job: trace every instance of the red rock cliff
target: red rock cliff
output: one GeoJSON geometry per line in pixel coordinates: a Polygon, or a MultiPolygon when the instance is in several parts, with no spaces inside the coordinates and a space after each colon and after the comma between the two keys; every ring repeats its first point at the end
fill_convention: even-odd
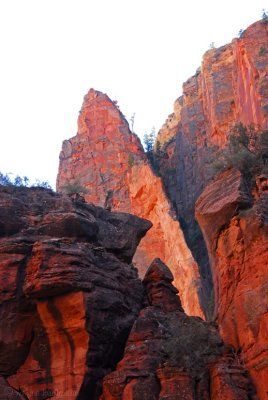
{"type": "Polygon", "coordinates": [[[256,179],[258,189],[255,193],[255,198],[252,197],[240,172],[229,169],[208,185],[196,203],[196,215],[205,237],[209,251],[213,273],[215,291],[216,307],[215,312],[221,334],[225,342],[232,345],[240,354],[243,363],[248,370],[256,386],[260,400],[268,399],[268,259],[268,176],[262,176],[256,179]]]}
{"type": "Polygon", "coordinates": [[[248,400],[254,391],[244,368],[239,364],[237,356],[225,347],[215,327],[198,317],[189,317],[183,311],[177,290],[172,284],[173,276],[167,266],[157,258],[148,270],[142,283],[131,263],[132,258],[139,241],[151,226],[150,222],[128,214],[111,212],[43,189],[9,188],[0,188],[0,400],[34,400],[59,399],[78,400],[132,400],[194,399],[219,400],[223,398],[237,400],[248,400]]]}
{"type": "Polygon", "coordinates": [[[198,267],[186,243],[179,224],[173,216],[171,208],[162,188],[161,179],[154,175],[147,161],[139,139],[135,134],[131,133],[127,122],[115,103],[106,95],[91,89],[85,97],[78,121],[78,131],[77,136],[63,142],[57,184],[58,191],[62,191],[68,182],[77,181],[87,189],[86,200],[113,210],[127,211],[153,222],[153,226],[141,243],[137,250],[134,261],[142,277],[153,258],[159,256],[170,266],[175,278],[175,283],[179,290],[185,311],[189,314],[203,316],[201,302],[206,298],[202,294],[202,285],[198,267]]]}
{"type": "Polygon", "coordinates": [[[160,165],[160,173],[170,200],[176,209],[178,218],[182,221],[187,241],[196,259],[203,268],[203,276],[207,274],[207,260],[202,239],[194,220],[194,203],[211,178],[211,172],[209,165],[214,158],[216,148],[224,146],[226,142],[227,133],[236,123],[241,122],[247,126],[251,124],[262,129],[268,129],[268,22],[264,20],[255,23],[245,30],[241,37],[222,47],[209,50],[205,53],[201,69],[183,85],[183,95],[175,102],[174,113],[170,115],[157,137],[158,144],[155,149],[157,159],[160,165]]]}
{"type": "Polygon", "coordinates": [[[239,39],[234,39],[231,43],[219,48],[208,50],[204,55],[201,69],[183,85],[183,96],[176,100],[173,113],[168,118],[158,135],[158,141],[162,146],[169,141],[181,130],[186,139],[190,140],[195,138],[197,148],[215,145],[223,146],[226,140],[226,134],[236,121],[248,126],[252,124],[258,127],[268,129],[268,24],[266,19],[255,23],[246,29],[239,39]]]}
{"type": "Polygon", "coordinates": [[[76,202],[47,190],[20,188],[0,188],[0,398],[6,400],[26,398],[17,392],[21,391],[29,400],[62,399],[98,399],[101,389],[101,383],[103,376],[112,370],[122,355],[126,338],[143,303],[143,289],[136,271],[130,263],[138,243],[150,227],[151,223],[128,214],[112,213],[92,205],[76,202]]]}
{"type": "Polygon", "coordinates": [[[183,399],[188,400],[223,400],[248,400],[253,393],[245,370],[236,357],[225,347],[214,326],[203,321],[199,318],[186,316],[176,295],[176,289],[171,284],[173,277],[169,269],[159,260],[155,260],[149,268],[143,281],[148,299],[148,304],[140,313],[130,333],[123,358],[117,366],[116,370],[106,376],[104,380],[102,400],[139,400],[143,399],[154,400],[162,400],[166,399],[175,400],[183,399]]]}

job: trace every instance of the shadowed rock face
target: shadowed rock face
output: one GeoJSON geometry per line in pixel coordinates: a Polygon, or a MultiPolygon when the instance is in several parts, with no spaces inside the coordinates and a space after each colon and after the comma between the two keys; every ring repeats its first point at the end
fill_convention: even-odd
{"type": "Polygon", "coordinates": [[[0,399],[7,400],[24,399],[39,400],[68,398],[68,400],[106,400],[181,399],[182,393],[185,399],[221,399],[223,393],[225,398],[236,400],[249,399],[249,395],[254,393],[243,368],[236,357],[226,349],[215,327],[198,317],[189,317],[184,313],[177,289],[172,285],[173,275],[167,266],[159,259],[155,259],[146,273],[142,284],[135,269],[130,263],[139,240],[151,226],[150,222],[128,214],[112,213],[101,208],[62,196],[47,190],[20,188],[0,188],[0,210],[2,216],[13,215],[12,219],[1,218],[0,259],[1,303],[0,312],[0,399]]]}
{"type": "Polygon", "coordinates": [[[59,191],[64,191],[64,186],[73,180],[78,180],[87,190],[85,196],[86,202],[92,202],[111,210],[126,211],[143,218],[149,219],[154,225],[139,245],[133,261],[139,272],[140,276],[144,276],[146,270],[154,258],[160,256],[170,266],[175,278],[175,283],[180,291],[182,301],[185,311],[192,315],[204,316],[201,304],[204,305],[206,297],[202,291],[202,284],[198,267],[186,243],[178,221],[173,218],[171,208],[163,190],[161,179],[154,175],[147,161],[139,139],[135,134],[131,133],[127,122],[115,103],[107,95],[91,89],[85,97],[78,121],[78,131],[77,136],[63,142],[57,181],[57,187],[59,191]]]}
{"type": "Polygon", "coordinates": [[[117,370],[106,376],[104,380],[102,400],[140,400],[144,399],[153,400],[176,400],[183,399],[192,400],[211,399],[215,400],[226,399],[240,400],[249,399],[253,392],[245,370],[238,361],[225,347],[215,328],[210,324],[203,321],[199,318],[187,316],[183,311],[176,289],[171,283],[173,279],[171,271],[157,258],[149,268],[143,281],[149,305],[142,309],[130,333],[123,358],[117,366],[117,370]]]}
{"type": "Polygon", "coordinates": [[[186,237],[187,243],[199,265],[208,289],[211,285],[208,264],[208,259],[202,236],[194,219],[194,208],[195,202],[211,178],[212,172],[209,165],[215,156],[215,150],[224,146],[226,142],[227,134],[235,123],[241,122],[247,126],[252,124],[256,127],[262,129],[268,129],[268,55],[267,48],[268,23],[261,21],[255,23],[248,28],[239,39],[234,39],[231,43],[217,49],[208,50],[204,56],[200,72],[186,81],[183,86],[183,95],[175,101],[174,111],[168,118],[157,136],[158,146],[154,149],[158,154],[159,170],[168,196],[176,212],[186,237]]]}
{"type": "Polygon", "coordinates": [[[6,400],[25,398],[17,394],[19,390],[31,400],[38,400],[66,398],[71,399],[97,399],[100,393],[102,377],[114,368],[122,354],[127,336],[140,309],[143,299],[143,289],[136,271],[130,263],[140,240],[151,226],[150,222],[128,214],[112,213],[95,206],[74,201],[50,191],[39,189],[15,188],[0,187],[0,367],[0,397],[6,400]]]}
{"type": "Polygon", "coordinates": [[[268,190],[266,186],[267,176],[257,176],[256,188],[251,195],[243,178],[239,172],[234,170],[230,170],[221,174],[213,182],[209,184],[199,198],[196,204],[196,216],[204,234],[210,254],[215,289],[216,307],[215,311],[221,334],[226,343],[232,345],[241,355],[242,362],[249,371],[254,382],[260,399],[267,399],[268,365],[267,341],[268,313],[268,198],[268,190]]]}

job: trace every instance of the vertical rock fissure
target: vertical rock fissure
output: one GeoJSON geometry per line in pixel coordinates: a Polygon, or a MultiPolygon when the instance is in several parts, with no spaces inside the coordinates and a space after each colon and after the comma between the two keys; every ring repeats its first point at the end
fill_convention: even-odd
{"type": "Polygon", "coordinates": [[[16,287],[16,297],[19,298],[23,295],[23,286],[25,278],[26,273],[26,269],[27,263],[31,256],[32,249],[32,245],[31,245],[28,253],[22,260],[19,265],[18,269],[16,287]]]}
{"type": "MultiPolygon", "coordinates": [[[[176,175],[176,190],[173,192],[170,188],[174,183],[171,182],[171,169],[159,169],[159,175],[161,179],[166,196],[169,201],[170,207],[179,222],[184,235],[185,241],[197,263],[201,279],[202,284],[199,290],[199,296],[202,307],[208,320],[212,319],[214,308],[214,292],[212,275],[207,248],[199,225],[194,216],[194,209],[184,209],[184,201],[181,201],[179,195],[187,190],[187,186],[185,180],[185,166],[184,159],[180,157],[177,168],[176,175]],[[179,206],[181,202],[183,206],[179,206]]],[[[176,135],[176,142],[178,146],[181,141],[181,135],[179,131],[176,135]]]]}

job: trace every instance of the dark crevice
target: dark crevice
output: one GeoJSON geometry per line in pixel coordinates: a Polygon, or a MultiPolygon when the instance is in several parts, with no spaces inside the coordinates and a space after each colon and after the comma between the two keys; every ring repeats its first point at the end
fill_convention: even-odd
{"type": "Polygon", "coordinates": [[[26,267],[29,259],[30,259],[32,251],[32,247],[34,247],[31,245],[28,253],[23,259],[20,263],[18,267],[17,277],[16,290],[16,297],[19,298],[23,296],[23,288],[26,272],[26,267]]]}
{"type": "Polygon", "coordinates": [[[166,195],[170,203],[172,217],[176,216],[176,218],[180,223],[186,242],[192,254],[198,265],[202,284],[201,293],[199,293],[200,302],[207,319],[211,319],[213,314],[214,304],[212,273],[207,248],[200,228],[195,218],[194,204],[204,187],[204,183],[200,175],[201,171],[194,162],[187,161],[187,155],[192,154],[196,154],[197,150],[195,146],[191,146],[185,142],[182,132],[178,131],[174,138],[163,146],[159,154],[155,153],[154,156],[158,165],[158,173],[161,178],[166,195]],[[171,158],[165,157],[171,145],[174,151],[171,158]]]}
{"type": "Polygon", "coordinates": [[[27,396],[21,388],[19,388],[18,391],[23,397],[25,400],[30,400],[28,396],[27,396]]]}
{"type": "Polygon", "coordinates": [[[62,316],[60,312],[54,303],[54,299],[50,299],[52,300],[48,302],[47,308],[50,313],[54,319],[58,329],[66,338],[68,342],[70,348],[71,356],[71,367],[72,371],[74,367],[74,360],[75,346],[72,338],[68,331],[64,328],[64,324],[62,318],[62,316]]]}
{"type": "Polygon", "coordinates": [[[206,315],[207,319],[211,319],[213,314],[214,306],[213,285],[212,274],[209,259],[208,253],[204,238],[200,228],[197,222],[194,218],[188,223],[182,222],[182,218],[178,217],[187,245],[191,251],[193,256],[196,261],[198,265],[201,278],[202,282],[202,293],[200,293],[200,297],[201,305],[206,315]]]}
{"type": "Polygon", "coordinates": [[[122,329],[113,339],[112,337],[110,343],[103,342],[103,338],[100,331],[97,335],[94,326],[96,321],[92,320],[88,320],[87,329],[90,339],[90,346],[87,355],[87,362],[88,370],[85,376],[77,398],[77,400],[98,400],[102,392],[102,382],[104,377],[111,372],[116,370],[117,365],[123,357],[127,341],[132,328],[136,320],[139,310],[133,320],[131,325],[122,329]],[[96,348],[102,348],[101,360],[98,356],[93,363],[88,362],[94,358],[91,352],[96,348]],[[94,331],[95,335],[92,334],[94,331]]]}

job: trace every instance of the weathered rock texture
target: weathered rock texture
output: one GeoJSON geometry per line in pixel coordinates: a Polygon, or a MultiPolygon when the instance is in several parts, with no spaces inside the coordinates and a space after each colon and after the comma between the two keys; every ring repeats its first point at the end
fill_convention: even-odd
{"type": "Polygon", "coordinates": [[[31,400],[60,399],[97,399],[101,390],[102,377],[113,369],[122,355],[126,339],[143,302],[143,289],[136,270],[130,263],[140,240],[151,226],[151,223],[128,214],[110,212],[92,205],[76,202],[47,190],[20,188],[8,188],[0,187],[0,377],[0,399],[21,399],[23,392],[31,400]]]}
{"type": "Polygon", "coordinates": [[[215,312],[221,335],[226,343],[232,345],[240,355],[242,362],[248,370],[255,384],[260,399],[264,400],[268,398],[268,266],[268,176],[257,176],[257,187],[252,196],[240,172],[233,170],[229,170],[220,174],[217,179],[208,185],[196,203],[196,215],[203,232],[208,247],[213,273],[215,291],[216,307],[215,312]]]}
{"type": "Polygon", "coordinates": [[[163,191],[161,179],[154,175],[148,163],[139,139],[135,134],[131,133],[127,122],[115,103],[106,95],[91,89],[85,97],[78,121],[78,135],[64,142],[60,156],[60,163],[57,181],[57,188],[60,192],[67,189],[70,182],[78,182],[87,189],[86,200],[110,209],[130,212],[138,216],[152,221],[153,226],[141,243],[137,250],[134,261],[142,277],[147,268],[155,257],[159,256],[170,266],[175,278],[175,283],[180,292],[183,305],[186,312],[192,315],[204,316],[201,305],[206,303],[207,293],[203,289],[198,267],[186,243],[178,222],[174,219],[170,205],[163,191]]]}
{"type": "Polygon", "coordinates": [[[205,53],[201,69],[183,85],[183,95],[177,99],[174,105],[174,113],[170,115],[158,135],[155,150],[160,172],[168,195],[184,230],[187,242],[196,260],[203,269],[202,274],[207,277],[207,284],[210,285],[207,265],[208,261],[200,232],[194,220],[194,203],[212,176],[210,165],[215,156],[215,150],[224,146],[226,142],[227,133],[236,123],[241,122],[247,126],[252,124],[256,127],[263,129],[268,129],[268,25],[267,20],[253,23],[242,35],[239,39],[234,39],[231,43],[219,48],[210,50],[205,53]]]}
{"type": "Polygon", "coordinates": [[[236,357],[226,349],[215,328],[211,324],[207,323],[196,317],[189,317],[184,313],[172,282],[173,277],[169,269],[159,260],[155,260],[148,270],[143,282],[147,296],[148,304],[140,313],[130,333],[123,358],[117,366],[117,370],[107,375],[104,380],[102,400],[177,400],[181,399],[190,400],[218,400],[222,399],[235,400],[250,399],[254,394],[245,370],[236,357]]]}
{"type": "Polygon", "coordinates": [[[76,400],[123,399],[127,400],[182,399],[221,399],[223,393],[225,398],[236,400],[249,399],[254,392],[245,370],[238,362],[238,357],[226,349],[215,327],[198,317],[188,317],[183,311],[177,289],[172,285],[173,277],[169,269],[157,258],[148,269],[142,284],[135,269],[130,263],[139,241],[151,226],[150,222],[128,214],[115,213],[40,188],[30,189],[24,188],[0,187],[0,281],[1,285],[0,324],[0,399],[6,400],[25,399],[33,400],[60,399],[76,400]]]}

